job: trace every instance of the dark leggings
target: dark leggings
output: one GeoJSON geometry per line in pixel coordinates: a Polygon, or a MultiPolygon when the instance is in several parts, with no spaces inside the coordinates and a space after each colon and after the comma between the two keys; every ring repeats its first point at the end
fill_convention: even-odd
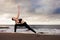
{"type": "Polygon", "coordinates": [[[25,27],[29,29],[27,30],[30,30],[35,33],[37,32],[35,31],[25,22],[22,24],[15,24],[14,32],[16,32],[17,26],[25,26],[25,27]]]}

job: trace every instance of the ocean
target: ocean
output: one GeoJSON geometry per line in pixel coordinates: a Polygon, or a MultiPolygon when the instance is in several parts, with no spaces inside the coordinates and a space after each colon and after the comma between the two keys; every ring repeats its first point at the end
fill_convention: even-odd
{"type": "MultiPolygon", "coordinates": [[[[60,25],[31,25],[29,26],[37,32],[37,33],[40,32],[44,32],[51,33],[55,33],[60,34],[60,25]]],[[[0,32],[9,32],[13,33],[14,31],[14,25],[0,25],[0,32]]],[[[29,30],[30,31],[25,31],[28,29],[23,26],[19,27],[18,25],[17,29],[17,33],[33,33],[33,32],[29,30]]]]}

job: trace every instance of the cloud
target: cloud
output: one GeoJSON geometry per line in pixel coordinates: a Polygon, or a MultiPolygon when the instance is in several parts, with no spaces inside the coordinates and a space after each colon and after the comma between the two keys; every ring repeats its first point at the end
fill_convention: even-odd
{"type": "Polygon", "coordinates": [[[53,13],[60,14],[60,8],[56,8],[53,13]]]}
{"type": "Polygon", "coordinates": [[[60,7],[60,0],[34,0],[31,2],[32,6],[31,7],[33,8],[31,8],[33,12],[38,13],[48,14],[52,14],[55,9],[59,7],[60,7]]]}
{"type": "Polygon", "coordinates": [[[39,13],[42,14],[40,13],[45,14],[52,14],[56,8],[60,7],[59,3],[60,5],[60,0],[24,0],[26,1],[22,0],[8,0],[10,1],[6,0],[2,0],[1,3],[3,5],[0,5],[1,8],[0,9],[1,12],[11,13],[15,13],[16,15],[17,11],[17,5],[20,4],[21,9],[21,13],[24,13],[22,12],[27,13],[33,13],[31,12],[35,13],[39,13]]]}
{"type": "Polygon", "coordinates": [[[11,18],[17,14],[18,8],[17,10],[17,5],[20,4],[20,15],[21,13],[20,18],[22,18],[28,22],[30,24],[37,24],[35,23],[39,24],[48,23],[52,23],[57,22],[55,23],[60,22],[59,19],[60,21],[60,15],[56,15],[52,12],[54,12],[59,9],[56,8],[60,8],[60,4],[59,6],[60,2],[60,1],[56,0],[1,0],[3,1],[0,0],[0,16],[1,20],[0,21],[5,20],[3,23],[7,23],[10,22],[14,23],[11,21],[11,18]],[[50,14],[52,15],[47,15],[50,14]],[[8,19],[8,20],[7,21],[7,19],[8,19]]]}

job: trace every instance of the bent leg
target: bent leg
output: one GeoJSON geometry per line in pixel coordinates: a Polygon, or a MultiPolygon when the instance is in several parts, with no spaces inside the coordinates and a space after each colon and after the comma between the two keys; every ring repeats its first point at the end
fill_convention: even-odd
{"type": "Polygon", "coordinates": [[[16,32],[17,26],[23,26],[23,24],[15,24],[14,32],[16,32]]]}
{"type": "Polygon", "coordinates": [[[16,25],[15,23],[14,32],[16,32],[17,27],[17,23],[16,25]]]}

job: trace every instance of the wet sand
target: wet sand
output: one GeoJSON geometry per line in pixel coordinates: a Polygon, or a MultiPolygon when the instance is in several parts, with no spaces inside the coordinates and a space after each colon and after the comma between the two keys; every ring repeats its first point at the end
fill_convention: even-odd
{"type": "Polygon", "coordinates": [[[24,33],[0,33],[0,40],[60,40],[60,35],[46,35],[36,34],[24,33]]]}

